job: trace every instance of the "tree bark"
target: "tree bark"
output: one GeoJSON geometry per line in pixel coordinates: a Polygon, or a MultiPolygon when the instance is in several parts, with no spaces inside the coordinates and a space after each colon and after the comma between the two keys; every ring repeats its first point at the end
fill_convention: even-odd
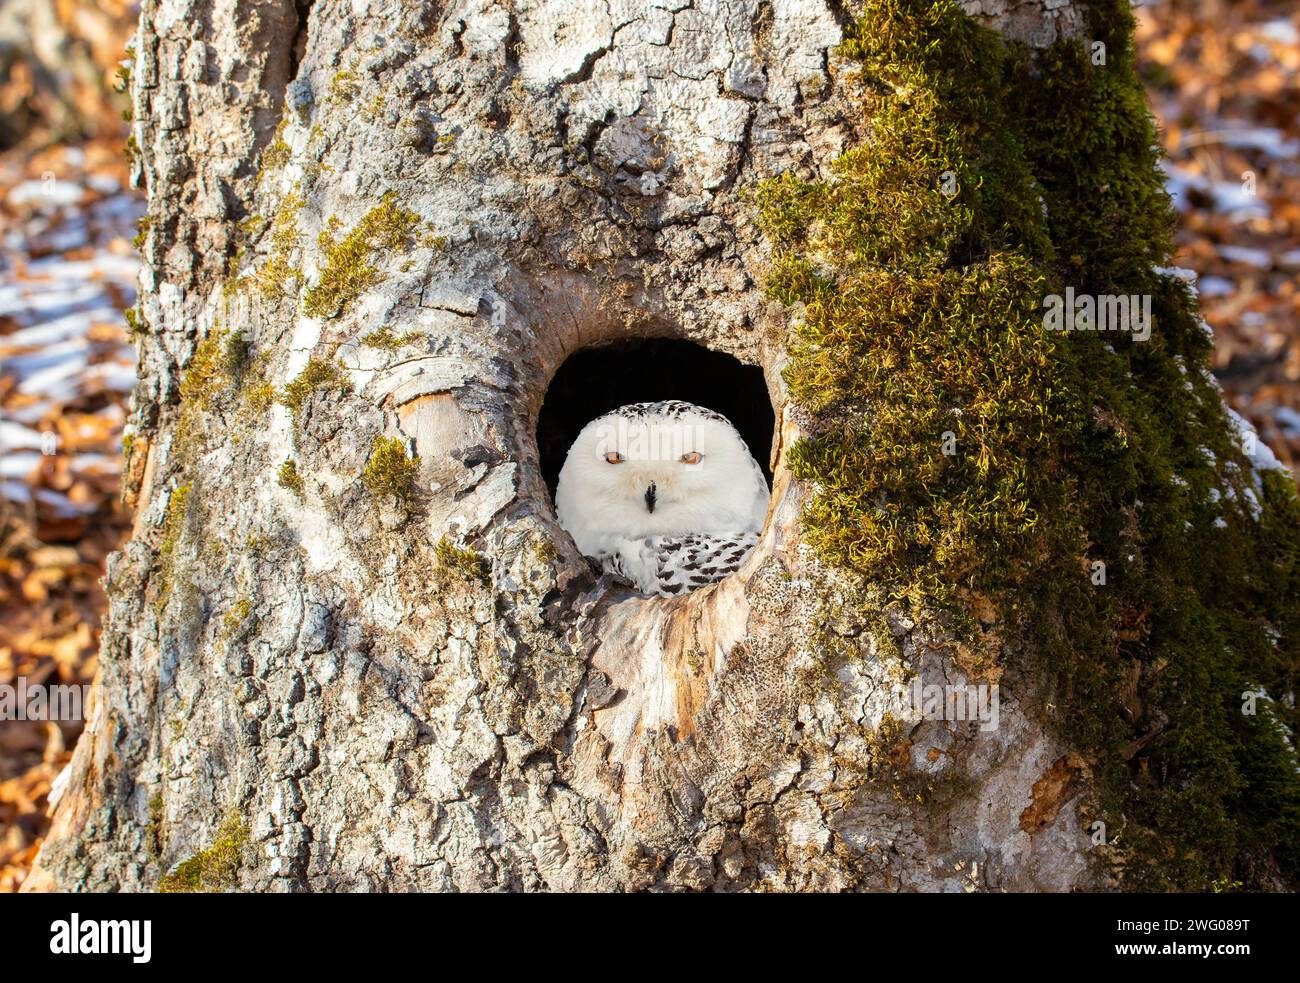
{"type": "MultiPolygon", "coordinates": [[[[251,890],[581,890],[682,889],[1071,890],[1101,884],[1086,828],[1087,769],[1050,730],[1032,680],[1003,679],[999,728],[919,719],[905,685],[974,679],[961,648],[929,621],[862,607],[859,588],[800,544],[800,510],[810,490],[789,476],[786,454],[808,423],[786,399],[781,375],[787,315],[758,285],[768,252],[742,193],[782,170],[813,177],[864,134],[831,54],[852,11],[825,0],[531,0],[440,3],[145,0],[133,77],[139,177],[149,194],[140,369],[127,471],[139,512],[134,536],[107,571],[111,605],[90,719],[59,797],[53,829],[26,889],[152,890],[177,863],[204,853],[231,814],[248,824],[248,845],[228,885],[251,890]],[[681,598],[642,598],[596,577],[557,522],[538,464],[535,425],[550,377],[573,352],[615,338],[684,338],[764,368],[776,416],[772,509],[759,546],[737,576],[681,598]],[[362,289],[329,293],[332,254],[391,193],[398,233],[362,258],[362,289]],[[363,479],[380,437],[397,436],[419,456],[413,497],[374,492],[363,479]],[[343,373],[268,407],[266,397],[334,359],[343,373]],[[404,342],[381,348],[362,339],[384,327],[404,342]],[[848,648],[857,658],[832,664],[827,651],[848,648]]],[[[1081,29],[1073,2],[973,0],[965,6],[1008,35],[1040,46],[1081,29]]]]}

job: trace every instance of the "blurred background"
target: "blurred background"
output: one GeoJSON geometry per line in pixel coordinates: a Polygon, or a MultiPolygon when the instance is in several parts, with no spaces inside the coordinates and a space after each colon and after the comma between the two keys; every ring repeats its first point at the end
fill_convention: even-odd
{"type": "MultiPolygon", "coordinates": [[[[139,5],[125,0],[0,0],[0,684],[75,684],[92,680],[105,601],[99,582],[107,554],[123,540],[131,517],[118,500],[123,422],[135,371],[124,311],[134,305],[140,196],[127,187],[127,98],[117,89],[139,5]]],[[[1204,314],[1216,334],[1215,370],[1232,405],[1251,421],[1283,462],[1293,467],[1300,458],[1300,18],[1295,0],[1147,0],[1138,11],[1139,61],[1166,152],[1167,184],[1182,217],[1175,263],[1198,273],[1204,314]]],[[[41,842],[51,782],[67,761],[80,728],[74,724],[0,720],[0,892],[17,890],[41,842]]]]}
{"type": "MultiPolygon", "coordinates": [[[[138,8],[126,0],[0,0],[0,684],[68,684],[93,678],[104,598],[99,582],[107,555],[124,537],[130,517],[118,501],[122,429],[134,374],[134,352],[128,341],[123,311],[134,304],[138,254],[131,244],[144,204],[127,186],[127,96],[114,90],[138,8]]],[[[81,728],[77,724],[0,720],[0,891],[15,891],[26,874],[47,824],[46,797],[81,728]]]]}

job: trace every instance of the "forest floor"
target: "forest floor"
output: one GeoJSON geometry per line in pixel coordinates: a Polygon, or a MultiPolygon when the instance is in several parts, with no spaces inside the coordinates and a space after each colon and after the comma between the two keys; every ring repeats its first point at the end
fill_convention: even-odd
{"type": "Polygon", "coordinates": [[[1294,469],[1300,458],[1300,17],[1293,0],[1159,4],[1139,10],[1138,60],[1161,131],[1169,188],[1181,217],[1174,263],[1197,272],[1203,313],[1215,333],[1214,369],[1233,408],[1250,420],[1281,461],[1294,469]]]}
{"type": "MultiPolygon", "coordinates": [[[[0,685],[89,682],[94,676],[105,599],[100,584],[106,557],[126,536],[131,518],[118,501],[122,428],[135,371],[122,311],[134,304],[138,257],[131,243],[143,207],[138,195],[127,190],[121,135],[75,146],[55,146],[0,155],[0,685]]],[[[1216,335],[1215,369],[1231,405],[1250,420],[1284,464],[1300,463],[1300,41],[1300,17],[1290,0],[1243,0],[1230,6],[1216,0],[1160,0],[1139,12],[1139,60],[1167,150],[1168,185],[1181,215],[1176,263],[1199,274],[1203,310],[1216,335]]],[[[50,784],[69,758],[79,725],[0,721],[0,892],[18,889],[46,830],[50,784]]]]}
{"type": "MultiPolygon", "coordinates": [[[[127,187],[121,138],[0,157],[0,451],[0,685],[81,684],[93,679],[105,600],[100,584],[106,557],[124,539],[131,517],[118,501],[122,433],[128,398],[135,381],[135,353],[127,339],[123,311],[134,304],[139,258],[131,243],[143,204],[127,187]]],[[[47,822],[46,801],[51,782],[68,760],[80,724],[6,719],[0,723],[0,891],[15,890],[29,867],[47,822]]]]}

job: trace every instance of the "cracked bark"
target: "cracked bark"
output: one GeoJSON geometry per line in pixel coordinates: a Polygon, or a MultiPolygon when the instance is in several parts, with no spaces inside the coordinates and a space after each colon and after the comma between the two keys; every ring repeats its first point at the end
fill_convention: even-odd
{"type": "MultiPolygon", "coordinates": [[[[742,0],[659,6],[598,1],[414,3],[145,0],[137,45],[136,128],[152,223],[143,278],[141,378],[134,405],[139,513],[134,539],[109,565],[110,608],[94,705],[30,888],[150,889],[170,866],[204,848],[232,809],[252,827],[239,885],[247,889],[1072,889],[1092,882],[1076,799],[1030,812],[1036,786],[1068,753],[1043,727],[1030,688],[1004,687],[1000,729],[913,720],[886,745],[877,728],[887,714],[907,716],[892,685],[901,675],[958,679],[946,638],[897,616],[879,638],[847,583],[812,558],[798,539],[803,488],[786,473],[784,456],[802,425],[780,382],[786,316],[757,287],[766,252],[738,191],[787,168],[813,176],[860,134],[828,55],[848,15],[825,0],[742,0]],[[553,517],[532,432],[549,377],[570,353],[602,340],[647,335],[682,336],[764,367],[778,419],[773,507],[760,547],[737,577],[680,599],[641,599],[599,584],[553,517]],[[376,260],[383,276],[337,318],[309,319],[294,297],[222,299],[229,264],[256,271],[275,250],[269,233],[241,244],[239,224],[252,215],[274,216],[296,185],[304,196],[296,261],[310,286],[325,263],[315,236],[332,216],[349,229],[390,190],[442,237],[376,260]],[[291,381],[312,354],[339,358],[351,389],[319,389],[296,416],[282,405],[251,416],[239,391],[224,392],[198,417],[199,456],[184,466],[176,445],[180,378],[220,307],[220,330],[243,332],[271,383],[291,381]],[[379,434],[411,439],[422,463],[413,515],[370,498],[357,478],[379,434]],[[485,581],[441,568],[434,549],[442,539],[477,549],[492,565],[485,581]],[[159,557],[170,497],[184,483],[192,492],[168,575],[159,557]],[[829,630],[861,655],[827,681],[815,641],[829,630]],[[421,339],[397,355],[357,343],[381,325],[421,339]],[[284,115],[288,163],[258,172],[284,115]],[[305,480],[301,498],[274,479],[288,457],[305,480]],[[355,95],[330,96],[338,72],[355,72],[355,95]],[[927,785],[923,804],[898,790],[927,785]]],[[[1078,27],[1070,4],[984,0],[967,5],[1009,34],[1041,44],[1078,27]]]]}

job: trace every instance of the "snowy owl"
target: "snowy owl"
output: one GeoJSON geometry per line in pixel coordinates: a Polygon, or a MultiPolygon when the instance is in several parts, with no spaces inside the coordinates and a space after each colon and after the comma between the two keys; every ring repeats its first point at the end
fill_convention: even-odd
{"type": "Polygon", "coordinates": [[[629,404],[589,422],[571,446],[559,476],[556,498],[558,519],[583,553],[645,593],[673,596],[707,585],[735,571],[756,543],[768,509],[769,489],[760,468],[731,422],[716,412],[680,400],[629,404]]]}

